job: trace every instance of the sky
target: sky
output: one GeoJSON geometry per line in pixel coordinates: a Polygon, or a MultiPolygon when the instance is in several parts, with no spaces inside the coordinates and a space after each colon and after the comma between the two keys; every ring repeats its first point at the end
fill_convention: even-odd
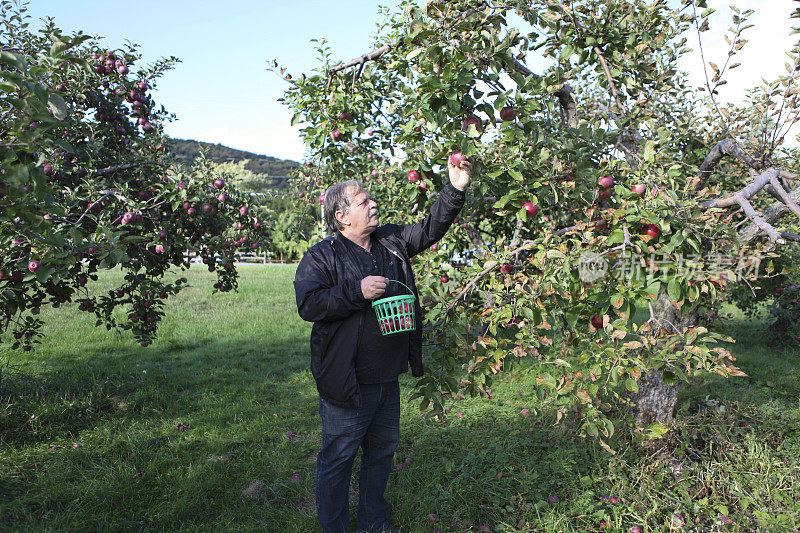
{"type": "MultiPolygon", "coordinates": [[[[336,60],[348,60],[373,49],[371,39],[377,26],[379,1],[371,0],[230,0],[226,2],[202,0],[138,0],[131,2],[100,0],[31,0],[27,11],[35,28],[43,17],[54,17],[57,26],[69,33],[79,30],[104,37],[101,42],[114,49],[128,41],[138,44],[145,65],[161,57],[176,56],[182,61],[158,81],[153,97],[178,117],[177,121],[165,125],[165,132],[172,137],[219,143],[230,147],[284,159],[303,160],[305,152],[297,127],[290,127],[291,112],[278,101],[288,83],[267,69],[267,62],[276,59],[295,76],[312,70],[317,64],[312,39],[327,39],[336,60]]],[[[743,36],[750,41],[735,60],[744,65],[734,70],[719,97],[733,100],[764,76],[772,78],[783,73],[784,53],[794,41],[790,33],[791,0],[741,0],[733,2],[741,9],[754,9],[753,27],[743,36]]],[[[706,60],[722,65],[728,50],[723,35],[730,22],[729,1],[709,0],[708,5],[719,10],[711,19],[711,30],[702,34],[706,60]]],[[[705,83],[699,53],[688,56],[683,66],[694,83],[705,83]]],[[[400,0],[382,0],[379,5],[397,6],[400,0]]],[[[690,45],[697,50],[696,35],[690,35],[690,45]]]]}

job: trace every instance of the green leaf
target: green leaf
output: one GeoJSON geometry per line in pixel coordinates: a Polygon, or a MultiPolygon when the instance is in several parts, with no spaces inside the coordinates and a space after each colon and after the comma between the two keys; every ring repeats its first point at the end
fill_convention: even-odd
{"type": "Polygon", "coordinates": [[[60,40],[56,40],[51,46],[49,53],[50,57],[57,57],[61,55],[65,51],[72,47],[72,44],[60,40]]]}
{"type": "Polygon", "coordinates": [[[682,288],[678,278],[673,277],[668,283],[667,292],[670,298],[675,302],[680,302],[682,297],[682,288]]]}
{"type": "Polygon", "coordinates": [[[630,377],[626,379],[625,384],[627,390],[633,392],[639,392],[639,388],[637,383],[630,377]]]}
{"type": "Polygon", "coordinates": [[[576,325],[579,318],[579,314],[577,312],[573,311],[566,311],[565,313],[565,317],[569,326],[574,328],[576,325]]]}
{"type": "Polygon", "coordinates": [[[647,435],[646,435],[648,439],[654,439],[659,438],[668,432],[669,428],[663,424],[657,422],[650,425],[645,428],[647,435]]]}
{"type": "Polygon", "coordinates": [[[425,49],[424,47],[420,47],[407,54],[405,57],[406,60],[410,60],[420,55],[425,49]]]}
{"type": "Polygon", "coordinates": [[[664,370],[662,374],[662,378],[664,382],[667,386],[672,386],[676,384],[678,380],[676,374],[668,370],[664,370]]]}
{"type": "Polygon", "coordinates": [[[12,66],[20,70],[25,70],[25,63],[22,55],[7,51],[0,51],[0,63],[4,63],[12,66]]]}
{"type": "Polygon", "coordinates": [[[652,140],[647,140],[643,156],[646,162],[653,162],[655,158],[654,156],[655,152],[655,142],[652,140]]]}
{"type": "Polygon", "coordinates": [[[515,169],[510,169],[509,168],[508,173],[511,177],[517,181],[521,182],[525,181],[524,180],[522,173],[521,173],[515,169]]]}
{"type": "Polygon", "coordinates": [[[39,283],[42,284],[46,283],[52,276],[55,271],[56,271],[56,267],[51,265],[47,265],[49,266],[44,266],[40,268],[36,272],[36,277],[39,283]]]}
{"type": "Polygon", "coordinates": [[[68,112],[65,101],[59,94],[55,93],[51,93],[48,98],[47,104],[49,109],[57,120],[64,120],[68,116],[68,112]]]}

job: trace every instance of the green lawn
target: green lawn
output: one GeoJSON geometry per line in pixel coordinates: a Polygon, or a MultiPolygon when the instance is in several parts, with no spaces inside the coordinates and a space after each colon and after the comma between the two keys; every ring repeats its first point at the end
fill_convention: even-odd
{"type": "MultiPolygon", "coordinates": [[[[0,531],[317,531],[313,500],[315,457],[320,441],[317,395],[308,367],[309,325],[297,317],[291,283],[295,266],[242,266],[239,293],[211,295],[212,275],[195,268],[188,272],[190,286],[170,302],[156,342],[143,349],[128,336],[95,328],[93,319],[71,307],[44,311],[47,337],[33,353],[15,352],[0,344],[0,531]]],[[[534,364],[523,365],[495,382],[493,399],[470,399],[454,404],[446,425],[422,417],[415,402],[403,405],[400,446],[388,492],[396,521],[413,532],[462,532],[488,525],[495,531],[625,531],[636,525],[647,531],[668,531],[686,519],[685,531],[800,530],[800,374],[800,352],[765,346],[751,324],[738,319],[729,332],[740,341],[733,349],[749,378],[697,380],[683,391],[679,405],[680,422],[670,445],[670,459],[642,456],[620,441],[616,457],[589,443],[570,438],[567,426],[552,427],[548,417],[524,416],[522,409],[535,409],[534,364]]],[[[120,274],[111,272],[95,284],[100,290],[120,274]]],[[[407,397],[411,377],[400,379],[407,397]]]]}

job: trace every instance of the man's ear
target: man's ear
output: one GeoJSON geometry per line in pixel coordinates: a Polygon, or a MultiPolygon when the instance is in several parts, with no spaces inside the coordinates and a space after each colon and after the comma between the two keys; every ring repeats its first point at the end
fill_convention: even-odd
{"type": "Polygon", "coordinates": [[[349,218],[342,210],[337,210],[335,213],[335,217],[336,219],[342,226],[346,226],[350,225],[349,218]]]}

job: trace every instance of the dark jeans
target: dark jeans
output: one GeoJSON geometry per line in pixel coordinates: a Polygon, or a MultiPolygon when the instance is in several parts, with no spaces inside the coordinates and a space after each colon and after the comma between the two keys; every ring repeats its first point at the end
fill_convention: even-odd
{"type": "Polygon", "coordinates": [[[358,528],[366,530],[374,529],[378,531],[388,523],[389,507],[384,495],[399,437],[399,425],[400,405],[398,380],[387,383],[371,385],[360,385],[361,408],[343,408],[335,406],[320,397],[320,415],[322,420],[323,438],[322,448],[317,458],[316,489],[316,501],[318,517],[325,533],[342,533],[347,531],[349,516],[348,496],[353,462],[360,446],[362,450],[359,484],[358,528]]]}

